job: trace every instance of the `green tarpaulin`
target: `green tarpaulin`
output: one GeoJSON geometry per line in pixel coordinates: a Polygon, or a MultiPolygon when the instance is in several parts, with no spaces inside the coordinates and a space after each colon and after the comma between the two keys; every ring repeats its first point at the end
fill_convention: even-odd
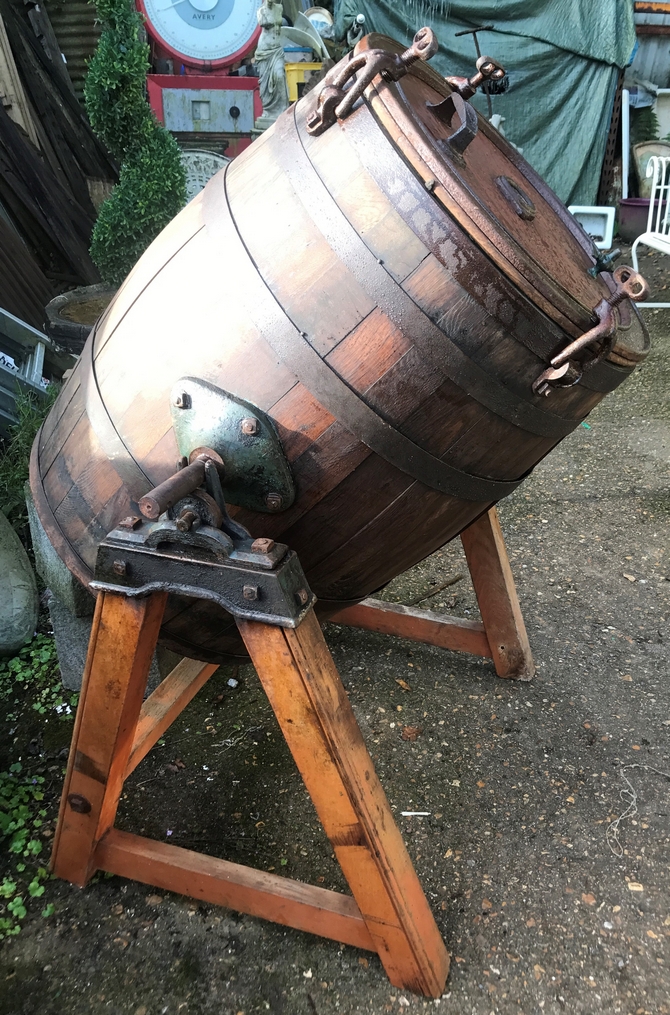
{"type": "MultiPolygon", "coordinates": [[[[455,37],[456,32],[482,25],[493,25],[495,30],[479,33],[480,51],[501,61],[507,72],[510,87],[504,94],[492,96],[493,112],[504,116],[503,130],[566,204],[595,204],[619,70],[629,62],[635,43],[632,0],[456,0],[450,3],[438,0],[340,0],[336,4],[336,28],[345,31],[357,13],[365,15],[367,32],[380,32],[408,45],[417,29],[426,23],[436,32],[440,49],[431,62],[440,73],[472,76],[476,55],[472,36],[455,37]]],[[[487,113],[486,98],[480,93],[472,100],[481,112],[487,113]]]]}

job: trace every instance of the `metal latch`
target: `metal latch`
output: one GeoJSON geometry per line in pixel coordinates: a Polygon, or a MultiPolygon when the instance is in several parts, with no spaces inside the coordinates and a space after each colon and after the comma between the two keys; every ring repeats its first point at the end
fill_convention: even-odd
{"type": "Polygon", "coordinates": [[[457,129],[445,139],[434,139],[437,146],[451,154],[461,155],[472,141],[478,132],[478,120],[476,110],[456,91],[438,103],[432,104],[428,103],[427,108],[444,124],[450,126],[455,112],[460,123],[457,129]]]}
{"type": "Polygon", "coordinates": [[[585,370],[590,369],[607,356],[613,347],[616,338],[617,322],[614,310],[626,298],[638,302],[645,299],[649,293],[649,286],[642,276],[629,267],[621,265],[612,275],[618,289],[610,296],[602,301],[593,309],[599,323],[568,345],[552,359],[550,367],[541,373],[533,384],[532,389],[535,394],[548,395],[553,387],[569,387],[579,382],[585,370]],[[601,347],[588,362],[579,362],[574,359],[575,355],[589,347],[600,344],[601,347]]]}
{"type": "Polygon", "coordinates": [[[444,124],[450,127],[454,114],[458,115],[459,125],[455,131],[444,140],[440,139],[436,142],[443,150],[446,146],[447,154],[461,156],[478,132],[478,120],[476,110],[466,101],[474,95],[479,85],[488,80],[496,81],[502,79],[505,74],[504,68],[498,62],[487,56],[482,56],[476,61],[477,72],[472,78],[458,77],[449,77],[444,80],[453,89],[452,93],[438,103],[427,103],[427,108],[444,124]]]}
{"type": "Polygon", "coordinates": [[[429,27],[423,27],[415,35],[411,46],[400,55],[377,49],[370,50],[353,56],[344,67],[337,66],[325,77],[318,99],[317,108],[307,117],[307,132],[318,137],[338,120],[346,118],[373,79],[380,74],[387,80],[396,81],[405,75],[414,62],[428,60],[437,52],[438,44],[434,33],[429,27]],[[346,83],[356,74],[359,74],[354,84],[345,90],[346,83]]]}

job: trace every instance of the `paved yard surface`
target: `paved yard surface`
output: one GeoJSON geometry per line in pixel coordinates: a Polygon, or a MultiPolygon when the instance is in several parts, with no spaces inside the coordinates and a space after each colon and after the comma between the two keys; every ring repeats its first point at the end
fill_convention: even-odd
{"type": "MultiPolygon", "coordinates": [[[[328,639],[393,808],[429,812],[427,817],[397,818],[453,959],[445,997],[430,1002],[391,988],[376,957],[116,878],[100,878],[84,892],[60,883],[48,886],[57,911],[49,921],[29,917],[20,935],[5,943],[0,968],[1,1015],[257,1015],[321,1015],[435,1010],[456,1015],[595,1015],[601,1011],[634,1015],[670,1014],[670,398],[670,314],[648,312],[655,348],[646,365],[553,453],[499,510],[539,671],[533,683],[501,682],[486,662],[385,637],[331,626],[328,639]],[[415,741],[402,739],[406,725],[421,729],[415,741]]],[[[341,877],[251,667],[218,673],[129,781],[120,816],[122,827],[333,888],[343,888],[341,877]]],[[[392,584],[385,598],[408,602],[460,573],[463,578],[424,605],[476,617],[476,607],[460,546],[453,543],[392,584]]],[[[55,772],[51,795],[57,799],[61,743],[45,739],[45,761],[55,772]]],[[[662,285],[661,259],[642,259],[642,266],[662,285]]]]}

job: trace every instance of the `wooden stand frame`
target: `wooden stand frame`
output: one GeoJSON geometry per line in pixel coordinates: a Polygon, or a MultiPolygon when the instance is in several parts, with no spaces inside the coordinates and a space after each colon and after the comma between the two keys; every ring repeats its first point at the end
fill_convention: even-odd
{"type": "MultiPolygon", "coordinates": [[[[102,591],[98,596],[52,856],[53,874],[83,887],[98,869],[241,911],[378,953],[392,985],[431,997],[440,997],[448,974],[449,957],[366,748],[343,685],[312,609],[296,630],[238,619],[238,628],[353,895],[348,896],[124,832],[113,828],[124,781],[217,667],[184,659],[143,703],[148,674],[168,594],[160,592],[142,600],[102,591]]],[[[501,676],[528,675],[532,662],[497,519],[493,511],[479,519],[462,537],[485,623],[478,625],[369,601],[339,614],[337,620],[492,657],[501,676]]]]}
{"type": "Polygon", "coordinates": [[[465,652],[492,659],[498,676],[528,681],[534,676],[535,668],[496,508],[494,506],[462,532],[461,539],[482,618],[481,622],[467,620],[374,599],[367,599],[331,617],[332,622],[398,636],[452,650],[465,652]]]}

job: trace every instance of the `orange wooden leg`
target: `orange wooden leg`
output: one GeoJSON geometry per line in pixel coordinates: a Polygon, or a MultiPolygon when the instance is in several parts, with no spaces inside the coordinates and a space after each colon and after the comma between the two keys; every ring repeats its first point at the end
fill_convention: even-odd
{"type": "Polygon", "coordinates": [[[139,600],[107,593],[98,598],[52,859],[54,874],[82,887],[98,867],[231,907],[378,952],[393,985],[436,998],[442,993],[449,968],[449,958],[365,746],[343,686],[312,610],[296,631],[239,620],[240,630],[353,894],[352,898],[115,830],[113,826],[125,776],[209,676],[214,667],[184,660],[145,704],[141,703],[166,601],[164,592],[139,600]]]}
{"type": "Polygon", "coordinates": [[[350,704],[314,613],[310,612],[297,629],[284,629],[255,622],[238,621],[238,626],[297,765],[391,982],[396,986],[432,997],[441,995],[449,969],[449,957],[371,761],[350,704]]]}
{"type": "Polygon", "coordinates": [[[80,886],[84,885],[95,871],[94,853],[97,843],[114,822],[140,712],[148,674],[168,593],[155,593],[146,599],[134,599],[102,592],[97,600],[80,700],[69,758],[51,864],[54,874],[80,886]]]}
{"type": "Polygon", "coordinates": [[[146,700],[142,706],[124,780],[130,775],[181,712],[218,668],[218,664],[210,664],[183,658],[146,700]]]}
{"type": "Polygon", "coordinates": [[[496,508],[494,506],[460,534],[477,598],[482,619],[498,677],[531,680],[535,672],[532,655],[496,508]]]}
{"type": "Polygon", "coordinates": [[[535,668],[497,513],[494,507],[463,531],[461,538],[479,605],[482,622],[463,619],[369,598],[354,606],[347,607],[329,618],[332,622],[398,636],[452,650],[466,652],[492,659],[499,677],[532,680],[535,668]]]}
{"type": "Polygon", "coordinates": [[[346,895],[188,850],[117,830],[112,828],[98,844],[95,855],[95,866],[99,869],[180,894],[185,895],[374,952],[376,948],[354,899],[346,895]]]}

